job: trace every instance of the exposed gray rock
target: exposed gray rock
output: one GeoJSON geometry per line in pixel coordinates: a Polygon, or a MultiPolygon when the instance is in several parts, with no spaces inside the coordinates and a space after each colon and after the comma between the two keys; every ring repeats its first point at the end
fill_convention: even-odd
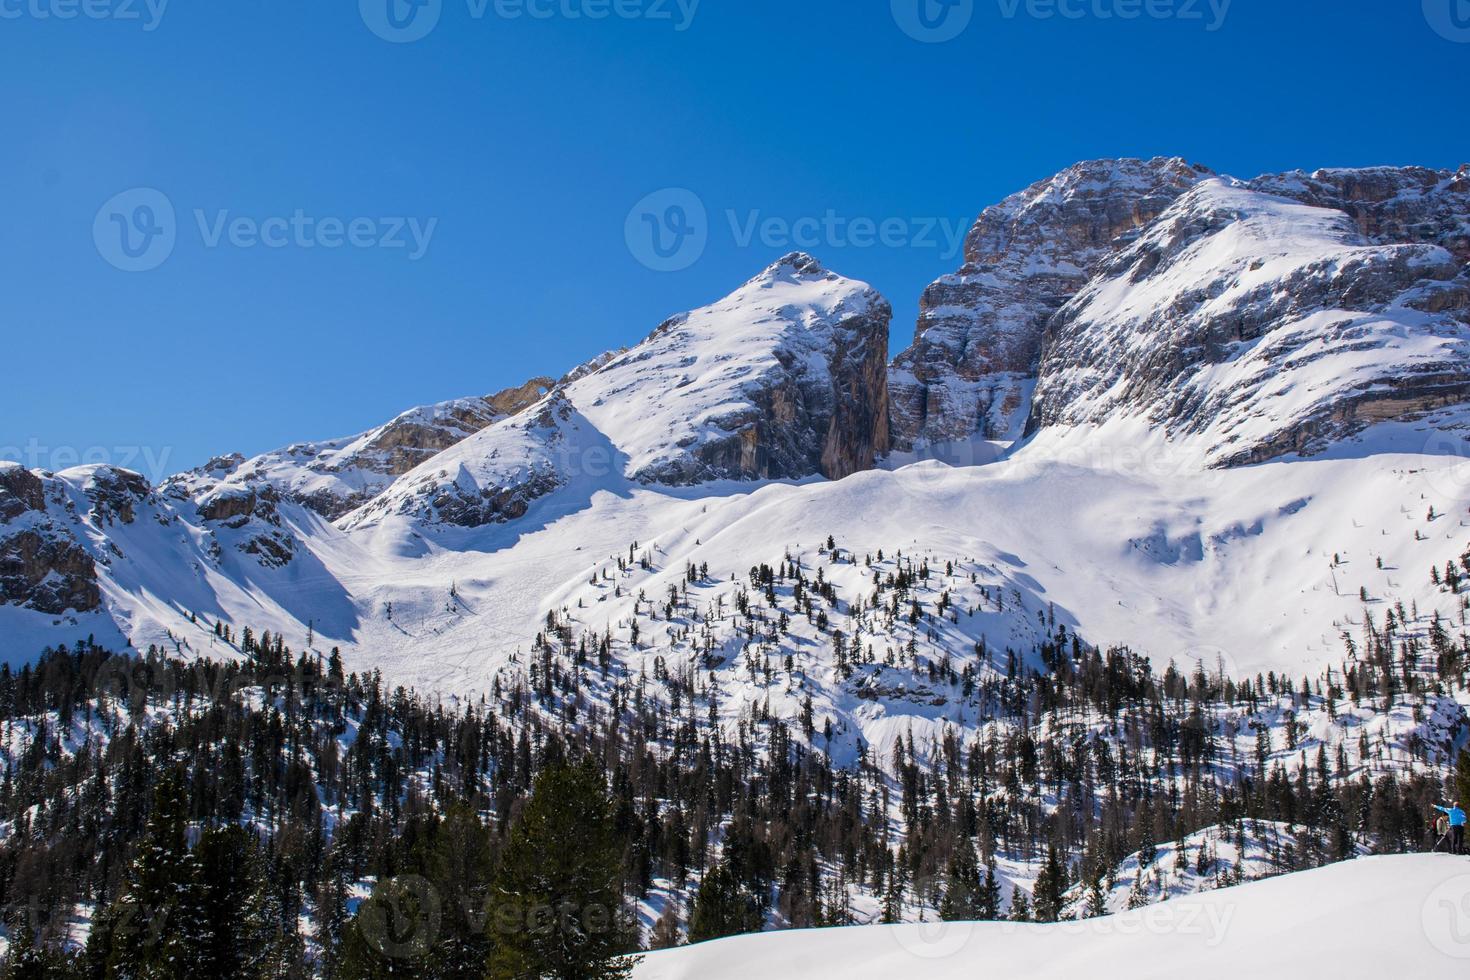
{"type": "Polygon", "coordinates": [[[97,608],[101,601],[95,562],[83,547],[70,536],[47,524],[24,529],[0,538],[0,602],[28,607],[47,614],[60,615],[68,611],[88,612],[97,608]]]}
{"type": "Polygon", "coordinates": [[[388,491],[342,520],[348,531],[400,515],[427,523],[475,526],[519,518],[535,500],[561,488],[580,486],[586,494],[620,479],[647,484],[688,485],[723,479],[840,478],[870,467],[888,447],[886,347],[891,308],[873,289],[825,270],[813,257],[797,253],[782,258],[721,302],[666,320],[643,343],[580,368],[534,408],[488,427],[406,474],[388,491]]]}
{"type": "Polygon", "coordinates": [[[984,210],[968,237],[963,268],[934,282],[923,294],[914,344],[895,358],[889,378],[894,449],[907,450],[923,444],[1014,435],[1026,414],[1044,332],[1051,317],[1086,284],[1098,267],[1211,171],[1178,158],[1095,160],[1079,163],[984,210]]]}
{"type": "Polygon", "coordinates": [[[1412,418],[1470,400],[1470,279],[1450,252],[1436,244],[1377,244],[1359,232],[1359,224],[1341,211],[1306,206],[1218,178],[1203,183],[1177,201],[1138,241],[1105,264],[1097,276],[1051,322],[1027,432],[1050,426],[1100,425],[1134,417],[1179,443],[1194,442],[1203,461],[1215,465],[1247,464],[1287,453],[1312,453],[1377,421],[1412,418]]]}
{"type": "Polygon", "coordinates": [[[331,521],[373,499],[398,477],[495,422],[508,418],[540,400],[557,383],[547,378],[534,378],[524,384],[486,396],[460,399],[408,410],[380,427],[355,436],[321,442],[304,442],[248,459],[237,454],[216,458],[197,470],[172,479],[165,493],[202,500],[219,488],[271,488],[283,498],[293,500],[331,521]]]}

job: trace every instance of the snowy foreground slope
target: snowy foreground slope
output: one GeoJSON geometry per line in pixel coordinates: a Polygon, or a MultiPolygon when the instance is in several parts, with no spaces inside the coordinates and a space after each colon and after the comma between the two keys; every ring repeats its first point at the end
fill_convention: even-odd
{"type": "Polygon", "coordinates": [[[1208,893],[1098,919],[1048,925],[997,923],[930,923],[771,933],[730,939],[647,955],[634,973],[636,980],[713,980],[758,977],[786,980],[883,980],[908,977],[942,980],[1061,978],[1295,977],[1330,976],[1351,980],[1388,977],[1461,978],[1470,966],[1470,860],[1439,855],[1368,858],[1208,893]]]}

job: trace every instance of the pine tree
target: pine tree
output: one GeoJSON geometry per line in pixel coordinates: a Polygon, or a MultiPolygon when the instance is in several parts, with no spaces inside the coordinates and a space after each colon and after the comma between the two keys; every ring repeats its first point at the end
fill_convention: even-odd
{"type": "Polygon", "coordinates": [[[144,834],[129,872],[128,886],[113,923],[111,952],[108,962],[108,975],[148,980],[190,979],[201,975],[199,957],[205,931],[199,915],[201,905],[196,863],[187,846],[187,805],[182,774],[171,770],[159,780],[144,834]]]}
{"type": "Polygon", "coordinates": [[[621,906],[622,844],[614,828],[611,805],[601,771],[589,760],[577,765],[552,764],[536,778],[532,795],[513,831],[497,877],[495,891],[497,934],[488,975],[491,979],[552,976],[568,980],[613,980],[629,976],[634,962],[625,955],[634,944],[621,906]]]}
{"type": "Polygon", "coordinates": [[[1047,857],[1034,886],[1034,910],[1036,921],[1043,922],[1055,922],[1060,919],[1067,883],[1066,869],[1055,847],[1049,847],[1047,857]]]}
{"type": "Polygon", "coordinates": [[[197,952],[201,975],[216,977],[236,976],[241,972],[249,956],[258,952],[262,924],[260,920],[260,886],[265,876],[257,858],[255,841],[251,833],[236,826],[210,829],[202,835],[194,850],[194,857],[199,873],[199,908],[203,937],[197,952]]]}
{"type": "Polygon", "coordinates": [[[429,978],[434,976],[430,956],[440,926],[442,912],[438,893],[419,875],[402,875],[388,878],[378,883],[344,930],[340,946],[336,953],[335,976],[347,980],[376,980],[383,978],[429,978]]]}
{"type": "Polygon", "coordinates": [[[724,862],[710,868],[701,881],[694,903],[690,921],[690,942],[697,942],[759,931],[761,927],[761,917],[755,903],[724,862]]]}
{"type": "Polygon", "coordinates": [[[13,923],[10,930],[12,940],[7,953],[4,972],[0,976],[5,980],[48,980],[53,974],[49,972],[46,959],[41,950],[35,946],[34,933],[28,922],[22,917],[20,921],[13,923]]]}
{"type": "Polygon", "coordinates": [[[995,862],[993,856],[986,861],[984,881],[982,883],[977,909],[978,917],[982,920],[997,920],[1001,918],[1001,890],[997,875],[995,862]]]}
{"type": "Polygon", "coordinates": [[[982,918],[980,910],[982,887],[979,868],[974,849],[967,840],[961,840],[952,855],[947,869],[944,895],[939,908],[940,918],[946,921],[970,921],[982,918]]]}
{"type": "Polygon", "coordinates": [[[676,947],[682,944],[683,940],[680,930],[679,919],[674,903],[670,900],[665,906],[655,924],[652,934],[650,945],[652,949],[667,949],[676,947]]]}

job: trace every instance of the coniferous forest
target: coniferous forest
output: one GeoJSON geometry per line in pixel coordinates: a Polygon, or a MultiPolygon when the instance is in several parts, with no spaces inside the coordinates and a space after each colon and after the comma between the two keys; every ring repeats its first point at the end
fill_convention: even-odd
{"type": "Polygon", "coordinates": [[[1201,665],[1159,673],[1135,653],[1058,640],[1031,651],[1047,670],[1012,668],[989,678],[945,677],[990,719],[976,732],[922,745],[900,737],[890,755],[834,767],[816,719],[750,716],[732,727],[712,724],[711,694],[672,676],[633,676],[576,644],[540,638],[532,667],[478,702],[452,705],[344,669],[340,655],[295,655],[278,636],[245,634],[242,657],[228,661],[122,656],[82,643],[0,676],[5,765],[0,791],[0,886],[10,943],[6,977],[610,977],[626,975],[637,951],[761,929],[942,918],[1046,921],[1103,914],[1115,892],[1136,908],[1184,887],[1207,888],[1371,854],[1430,848],[1430,806],[1456,787],[1470,796],[1470,754],[1454,754],[1464,714],[1449,710],[1465,685],[1470,652],[1435,621],[1426,644],[1369,623],[1363,642],[1319,678],[1228,678],[1201,665]],[[1378,718],[1327,751],[1321,726],[1378,718]],[[605,708],[585,701],[581,688],[596,677],[613,695],[605,708]]]}

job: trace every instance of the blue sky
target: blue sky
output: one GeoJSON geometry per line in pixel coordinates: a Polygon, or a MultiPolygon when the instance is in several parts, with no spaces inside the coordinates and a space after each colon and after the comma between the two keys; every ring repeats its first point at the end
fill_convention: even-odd
{"type": "Polygon", "coordinates": [[[894,351],[909,340],[922,286],[959,264],[946,240],[988,204],[1083,157],[1176,154],[1238,176],[1299,167],[1416,163],[1450,168],[1468,159],[1465,92],[1470,66],[1470,0],[1155,0],[1058,0],[1000,0],[921,0],[891,0],[592,0],[438,0],[389,22],[384,0],[0,0],[0,308],[4,329],[0,454],[45,467],[102,456],[158,476],[226,451],[260,452],[295,440],[356,432],[415,404],[498,389],[640,339],[668,314],[718,299],[792,246],[790,227],[833,269],[876,285],[895,304],[894,351]],[[637,239],[643,201],[664,229],[705,216],[693,249],[663,259],[637,239]]]}

